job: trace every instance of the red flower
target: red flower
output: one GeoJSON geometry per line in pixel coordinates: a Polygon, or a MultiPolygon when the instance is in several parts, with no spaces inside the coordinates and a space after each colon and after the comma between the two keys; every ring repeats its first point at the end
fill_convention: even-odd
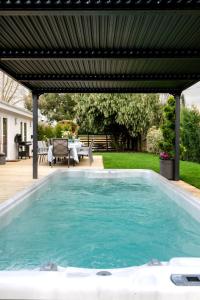
{"type": "Polygon", "coordinates": [[[170,159],[170,155],[169,154],[165,152],[161,152],[160,155],[160,159],[165,160],[169,160],[170,159]]]}

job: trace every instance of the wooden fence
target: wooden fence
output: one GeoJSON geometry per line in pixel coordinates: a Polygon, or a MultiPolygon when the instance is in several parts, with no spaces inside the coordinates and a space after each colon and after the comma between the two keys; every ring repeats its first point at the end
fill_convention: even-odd
{"type": "Polygon", "coordinates": [[[115,149],[113,143],[112,136],[110,135],[79,135],[80,141],[89,146],[90,143],[93,139],[93,147],[94,151],[115,151],[115,149]]]}
{"type": "Polygon", "coordinates": [[[85,145],[89,146],[90,143],[93,139],[93,150],[96,151],[118,151],[116,150],[123,151],[146,151],[146,139],[142,138],[138,139],[139,138],[131,138],[126,141],[118,140],[118,150],[114,145],[113,135],[95,135],[91,134],[85,135],[87,134],[84,135],[79,135],[80,141],[84,143],[85,145]]]}

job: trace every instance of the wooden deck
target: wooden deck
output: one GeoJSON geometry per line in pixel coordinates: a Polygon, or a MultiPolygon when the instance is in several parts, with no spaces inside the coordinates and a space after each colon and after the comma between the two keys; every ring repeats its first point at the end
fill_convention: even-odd
{"type": "MultiPolygon", "coordinates": [[[[24,160],[21,160],[17,162],[8,162],[4,165],[0,165],[0,203],[8,199],[20,191],[32,184],[32,183],[36,181],[32,179],[32,159],[28,159],[24,160]]],[[[102,156],[94,156],[94,161],[91,167],[87,158],[83,159],[79,164],[74,167],[80,169],[103,169],[103,163],[102,156]]],[[[38,173],[40,178],[52,173],[55,169],[64,168],[68,169],[66,165],[59,165],[52,167],[52,168],[48,166],[47,162],[39,165],[38,173]]],[[[70,168],[74,168],[72,165],[70,168]]]]}

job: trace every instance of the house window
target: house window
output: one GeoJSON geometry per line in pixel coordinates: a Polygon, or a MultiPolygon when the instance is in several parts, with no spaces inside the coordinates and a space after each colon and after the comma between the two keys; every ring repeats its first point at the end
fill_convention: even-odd
{"type": "Polygon", "coordinates": [[[8,130],[7,118],[3,118],[3,151],[7,157],[7,128],[8,130]]]}
{"type": "Polygon", "coordinates": [[[27,123],[24,123],[24,141],[27,141],[27,123]]]}
{"type": "Polygon", "coordinates": [[[23,122],[20,122],[20,133],[23,141],[23,122]]]}

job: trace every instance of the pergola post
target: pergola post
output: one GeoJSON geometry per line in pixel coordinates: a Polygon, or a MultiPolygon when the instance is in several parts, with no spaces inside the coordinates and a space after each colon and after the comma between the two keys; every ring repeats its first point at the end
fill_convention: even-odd
{"type": "Polygon", "coordinates": [[[33,179],[37,179],[38,177],[38,100],[39,96],[37,94],[33,93],[32,92],[32,96],[33,112],[33,179]]]}
{"type": "Polygon", "coordinates": [[[174,172],[174,180],[177,181],[179,180],[180,174],[180,94],[179,96],[178,94],[174,96],[175,100],[175,155],[174,172]]]}

